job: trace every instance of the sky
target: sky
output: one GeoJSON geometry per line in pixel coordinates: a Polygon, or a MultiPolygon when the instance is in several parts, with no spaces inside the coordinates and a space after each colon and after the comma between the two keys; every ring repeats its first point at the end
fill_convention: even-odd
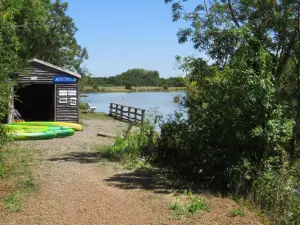
{"type": "MultiPolygon", "coordinates": [[[[82,46],[88,49],[89,59],[83,63],[95,77],[114,76],[133,68],[140,68],[159,71],[161,77],[168,78],[166,77],[177,76],[182,73],[175,68],[175,56],[200,55],[193,48],[191,43],[179,44],[177,38],[176,34],[179,28],[183,28],[189,25],[183,22],[172,22],[172,14],[170,5],[165,4],[163,0],[67,0],[69,4],[67,14],[72,17],[74,22],[78,29],[76,36],[78,43],[82,46]]],[[[190,8],[200,1],[200,0],[190,0],[188,3],[190,8]]]]}

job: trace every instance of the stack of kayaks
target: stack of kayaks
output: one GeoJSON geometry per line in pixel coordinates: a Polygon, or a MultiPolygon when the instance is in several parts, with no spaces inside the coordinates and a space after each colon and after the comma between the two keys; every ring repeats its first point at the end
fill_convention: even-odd
{"type": "Polygon", "coordinates": [[[14,123],[2,125],[6,128],[8,136],[9,136],[15,140],[39,140],[50,139],[58,137],[66,137],[71,136],[74,134],[74,130],[78,131],[82,131],[83,130],[81,125],[79,124],[74,123],[58,122],[14,122],[14,123]]]}

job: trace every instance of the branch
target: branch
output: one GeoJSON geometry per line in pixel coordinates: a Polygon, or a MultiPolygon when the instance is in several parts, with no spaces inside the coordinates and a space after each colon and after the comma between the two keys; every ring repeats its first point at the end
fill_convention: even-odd
{"type": "Polygon", "coordinates": [[[232,18],[232,19],[238,28],[240,27],[240,26],[235,16],[234,11],[232,7],[231,0],[228,0],[228,5],[232,18]]]}
{"type": "Polygon", "coordinates": [[[208,15],[208,10],[206,2],[206,0],[204,0],[204,4],[206,12],[206,15],[208,15]]]}

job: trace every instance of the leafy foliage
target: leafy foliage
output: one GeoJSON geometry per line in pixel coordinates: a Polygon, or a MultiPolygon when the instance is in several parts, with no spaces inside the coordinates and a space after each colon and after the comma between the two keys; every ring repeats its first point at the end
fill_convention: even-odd
{"type": "MultiPolygon", "coordinates": [[[[10,99],[11,89],[15,85],[13,73],[18,72],[23,72],[28,59],[31,58],[38,58],[60,66],[68,68],[84,75],[89,72],[81,66],[83,60],[87,58],[87,51],[78,44],[75,37],[75,33],[77,29],[71,18],[66,14],[68,3],[64,3],[59,0],[54,1],[46,0],[2,0],[0,3],[0,80],[0,122],[5,122],[9,109],[8,104],[10,99]]],[[[1,126],[0,128],[0,148],[7,140],[1,126]]]]}
{"type": "Polygon", "coordinates": [[[81,84],[81,90],[85,86],[89,86],[96,87],[95,90],[98,89],[98,86],[124,86],[129,87],[136,86],[134,87],[143,86],[158,86],[165,87],[163,86],[176,87],[184,87],[185,85],[184,79],[181,77],[159,78],[159,71],[154,71],[142,69],[134,68],[136,69],[130,69],[118,75],[109,77],[93,77],[89,76],[82,79],[81,84]]]}
{"type": "Polygon", "coordinates": [[[162,126],[157,151],[157,161],[171,168],[188,178],[202,182],[207,188],[231,192],[240,196],[246,196],[266,213],[273,224],[298,224],[300,220],[299,213],[299,183],[300,173],[299,169],[300,105],[299,91],[300,71],[300,28],[299,24],[300,6],[298,1],[247,1],[235,0],[221,1],[215,0],[195,6],[193,11],[187,11],[185,5],[189,0],[164,0],[172,5],[173,21],[182,19],[190,22],[190,27],[178,31],[179,44],[192,41],[195,49],[205,53],[210,59],[210,66],[205,60],[188,57],[184,58],[178,57],[179,67],[188,75],[188,92],[185,104],[189,111],[189,118],[184,120],[179,116],[171,118],[162,126]]]}

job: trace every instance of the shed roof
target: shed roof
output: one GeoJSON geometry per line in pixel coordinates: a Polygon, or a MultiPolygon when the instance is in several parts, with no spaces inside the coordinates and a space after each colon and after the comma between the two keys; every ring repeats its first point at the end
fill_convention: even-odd
{"type": "Polygon", "coordinates": [[[79,78],[81,78],[81,75],[75,72],[73,72],[69,70],[62,68],[47,62],[34,58],[32,59],[31,59],[27,62],[34,62],[50,67],[60,71],[76,77],[79,78]]]}

